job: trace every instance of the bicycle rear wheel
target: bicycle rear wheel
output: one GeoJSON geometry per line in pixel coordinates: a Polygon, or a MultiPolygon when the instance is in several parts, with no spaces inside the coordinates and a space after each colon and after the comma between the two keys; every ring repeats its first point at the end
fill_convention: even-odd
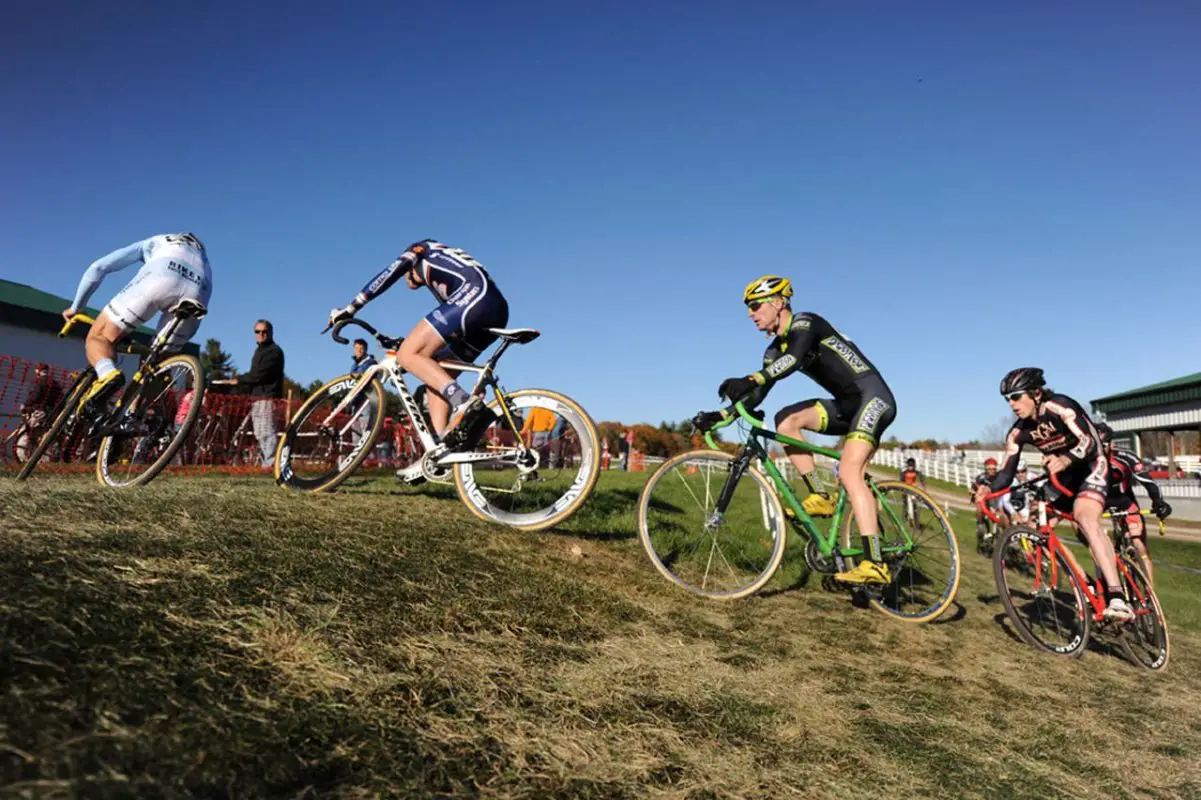
{"type": "Polygon", "coordinates": [[[565,395],[545,389],[523,389],[504,395],[510,410],[525,417],[534,408],[549,411],[552,424],[546,431],[532,434],[531,446],[524,453],[516,447],[516,441],[504,442],[515,436],[495,399],[489,408],[500,415],[478,449],[495,453],[495,459],[455,465],[454,480],[459,496],[476,517],[527,531],[542,530],[564,522],[579,510],[595,488],[600,468],[600,442],[594,423],[584,409],[565,395]]]}
{"type": "Polygon", "coordinates": [[[202,366],[196,357],[182,354],[169,357],[158,364],[138,383],[126,389],[121,407],[115,424],[124,429],[104,437],[99,444],[96,461],[96,474],[100,483],[115,488],[124,488],[145,485],[155,478],[170,462],[187,437],[203,403],[204,383],[202,366]],[[189,392],[194,392],[188,410],[177,428],[175,422],[177,406],[189,392]]]}
{"type": "Polygon", "coordinates": [[[650,477],[640,496],[637,512],[640,541],[655,568],[671,582],[699,596],[723,600],[737,599],[758,591],[770,581],[783,559],[787,533],[784,512],[772,483],[755,468],[749,465],[731,494],[725,513],[717,515],[715,507],[730,474],[736,457],[720,451],[696,450],[669,459],[650,477]]]}
{"type": "MultiPolygon", "coordinates": [[[[931,497],[915,486],[899,481],[882,481],[875,484],[879,494],[877,498],[877,521],[883,558],[892,574],[892,582],[885,586],[864,588],[870,603],[877,610],[893,618],[912,623],[928,622],[940,616],[956,597],[960,572],[960,557],[956,538],[946,516],[931,497]],[[911,505],[914,519],[912,524],[906,522],[906,505],[911,505]]],[[[843,522],[842,542],[857,545],[860,534],[853,514],[848,513],[843,522]]]]}
{"type": "Polygon", "coordinates": [[[1067,561],[1061,553],[1052,552],[1044,536],[1030,527],[1012,526],[998,537],[993,558],[994,576],[999,594],[1007,614],[1021,638],[1035,648],[1066,657],[1079,657],[1085,650],[1089,639],[1092,617],[1091,608],[1067,561]]]}
{"type": "Polygon", "coordinates": [[[383,388],[378,380],[372,378],[355,399],[335,416],[333,412],[358,385],[362,377],[348,373],[328,383],[311,396],[295,414],[277,447],[274,468],[276,483],[291,489],[311,492],[332,490],[349,477],[370,453],[383,428],[385,401],[383,388]]]}
{"type": "Polygon", "coordinates": [[[75,385],[60,401],[53,414],[53,421],[42,437],[17,475],[17,481],[23,481],[33,472],[39,462],[60,434],[67,428],[67,439],[74,431],[79,402],[96,377],[93,370],[89,369],[77,378],[75,385]]]}
{"type": "Polygon", "coordinates": [[[1170,643],[1166,620],[1156,594],[1142,570],[1126,558],[1120,558],[1118,564],[1124,589],[1130,605],[1135,612],[1135,620],[1121,627],[1121,644],[1127,656],[1137,665],[1150,670],[1159,670],[1165,668],[1170,658],[1170,643]]]}

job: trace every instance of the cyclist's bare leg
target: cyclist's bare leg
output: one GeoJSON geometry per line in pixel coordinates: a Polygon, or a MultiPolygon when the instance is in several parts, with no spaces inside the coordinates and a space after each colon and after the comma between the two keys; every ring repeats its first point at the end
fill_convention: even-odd
{"type": "Polygon", "coordinates": [[[88,332],[85,344],[85,351],[88,362],[93,367],[102,359],[115,359],[115,345],[125,334],[123,328],[111,318],[106,308],[98,316],[88,332]]]}
{"type": "Polygon", "coordinates": [[[440,437],[445,431],[449,416],[449,406],[443,398],[442,393],[454,379],[437,362],[433,356],[445,345],[441,335],[424,319],[417,324],[409,335],[403,342],[397,354],[397,359],[403,368],[424,382],[431,391],[427,393],[430,417],[436,432],[440,437]]]}
{"type": "Polygon", "coordinates": [[[1093,560],[1100,570],[1107,586],[1114,590],[1120,590],[1121,584],[1116,565],[1116,557],[1111,541],[1103,529],[1101,516],[1104,509],[1102,501],[1089,497],[1079,497],[1074,500],[1072,513],[1078,528],[1086,539],[1093,560]]]}
{"type": "Polygon", "coordinates": [[[850,439],[844,444],[839,472],[840,479],[846,489],[861,536],[878,536],[877,512],[875,499],[866,482],[866,467],[876,449],[872,443],[857,439],[850,439]]]}
{"type": "MultiPolygon", "coordinates": [[[[821,419],[821,411],[815,405],[791,414],[787,414],[783,411],[776,414],[775,421],[778,432],[788,437],[804,441],[803,430],[816,430],[820,427],[821,419]]],[[[800,475],[804,476],[811,475],[815,468],[815,462],[811,453],[792,447],[785,446],[785,451],[791,463],[800,475]]]]}
{"type": "Polygon", "coordinates": [[[1128,517],[1129,535],[1140,560],[1140,565],[1145,573],[1149,582],[1154,586],[1152,563],[1147,545],[1145,528],[1141,516],[1137,517],[1128,517]]]}

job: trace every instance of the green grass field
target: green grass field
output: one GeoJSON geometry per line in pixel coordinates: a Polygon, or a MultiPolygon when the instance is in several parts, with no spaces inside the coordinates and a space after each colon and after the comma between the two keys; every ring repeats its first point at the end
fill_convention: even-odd
{"type": "MultiPolygon", "coordinates": [[[[1173,636],[1173,660],[1163,675],[1141,673],[1101,640],[1078,662],[1036,653],[1009,634],[987,562],[973,553],[970,514],[954,515],[964,547],[958,603],[936,624],[909,627],[822,589],[815,577],[764,595],[724,604],[696,599],[660,579],[641,551],[635,532],[635,505],[643,476],[607,472],[586,508],[560,531],[530,535],[479,523],[447,487],[399,489],[392,479],[352,479],[336,496],[291,496],[259,478],[166,477],[139,491],[111,492],[83,476],[0,480],[0,796],[299,797],[435,796],[572,797],[1201,797],[1201,617],[1197,612],[1201,575],[1158,573],[1173,636]]],[[[1201,565],[1196,545],[1152,540],[1158,558],[1201,565]]]]}

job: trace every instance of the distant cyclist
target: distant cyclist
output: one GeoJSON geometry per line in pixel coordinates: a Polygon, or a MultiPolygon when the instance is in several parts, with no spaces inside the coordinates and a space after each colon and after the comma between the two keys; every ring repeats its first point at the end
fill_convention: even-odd
{"type": "MultiPolygon", "coordinates": [[[[975,477],[971,489],[973,498],[981,487],[990,487],[998,472],[998,462],[994,457],[988,457],[984,463],[984,471],[975,477]]],[[[977,508],[976,517],[976,525],[977,537],[979,541],[989,541],[991,537],[988,531],[989,518],[977,508]]],[[[987,502],[989,509],[1001,515],[1000,526],[1002,530],[1010,524],[1006,516],[1006,511],[1001,500],[994,499],[987,502]]]]}
{"type": "Polygon", "coordinates": [[[1029,523],[1031,510],[1031,490],[1027,488],[1017,488],[1029,481],[1031,477],[1024,462],[1019,462],[1012,486],[1014,487],[1009,494],[1002,496],[1001,501],[1001,509],[1008,519],[1014,522],[1029,523]]]}
{"type": "Polygon", "coordinates": [[[1112,543],[1100,523],[1106,496],[1107,463],[1096,428],[1081,405],[1071,398],[1047,389],[1043,372],[1040,368],[1018,368],[1005,375],[1000,384],[1000,391],[1017,418],[1006,437],[1005,462],[988,487],[979,487],[976,500],[981,500],[990,491],[999,491],[1011,486],[1023,445],[1032,444],[1044,454],[1043,466],[1071,495],[1059,495],[1050,503],[1055,510],[1071,513],[1076,528],[1085,538],[1094,561],[1105,579],[1107,606],[1103,614],[1107,620],[1127,622],[1135,617],[1124,596],[1112,543]]]}
{"type": "MultiPolygon", "coordinates": [[[[193,300],[207,308],[212,290],[211,266],[203,244],[191,232],[154,236],[119,249],[92,263],[82,277],[70,307],[61,313],[68,320],[83,309],[106,275],[136,264],[143,265],[132,280],[103,309],[88,332],[85,345],[86,358],[98,376],[82,400],[84,414],[95,417],[105,410],[108,399],[125,384],[125,377],[114,365],[115,346],[126,334],[147,322],[155,313],[164,312],[157,323],[160,331],[170,320],[167,311],[182,300],[193,300]]],[[[202,320],[193,318],[182,321],[174,332],[168,346],[173,349],[183,347],[195,334],[202,320]]]]}
{"type": "Polygon", "coordinates": [[[1105,502],[1109,508],[1125,511],[1128,527],[1132,542],[1145,568],[1149,580],[1153,581],[1153,569],[1148,547],[1146,532],[1134,490],[1135,485],[1139,485],[1147,492],[1152,504],[1152,512],[1160,519],[1166,519],[1172,512],[1171,506],[1164,500],[1160,489],[1139,457],[1127,449],[1116,447],[1112,442],[1113,431],[1106,423],[1099,423],[1097,428],[1108,462],[1108,489],[1105,502]]]}
{"type": "MultiPolygon", "coordinates": [[[[858,347],[824,318],[812,312],[794,312],[789,303],[793,293],[790,279],[768,274],[746,285],[743,296],[751,321],[772,339],[763,357],[763,369],[750,375],[728,378],[719,387],[718,394],[733,403],[741,401],[750,409],[762,403],[772,386],[795,371],[803,373],[833,395],[833,399],[811,399],[782,408],[774,418],[779,433],[802,440],[804,430],[845,437],[839,477],[847,491],[863,539],[864,557],[853,569],[835,575],[838,580],[851,583],[888,584],[892,579],[880,551],[876,501],[865,480],[866,467],[884,432],[896,417],[896,401],[880,374],[858,347]]],[[[835,511],[810,453],[786,447],[790,460],[811,492],[802,503],[807,514],[831,515],[835,511]]],[[[731,408],[697,414],[693,421],[698,428],[706,431],[735,413],[731,408]]]]}
{"type": "Polygon", "coordinates": [[[441,304],[412,329],[397,354],[398,363],[433,390],[428,392],[429,414],[435,430],[450,446],[466,446],[470,443],[453,440],[447,436],[456,428],[470,429],[471,420],[485,409],[479,398],[470,396],[437,361],[450,359],[472,362],[497,339],[488,329],[507,325],[509,312],[507,301],[483,266],[467,252],[430,239],[424,239],[409,246],[392,263],[369,282],[348,306],[330,311],[330,325],[352,318],[362,307],[388,289],[403,275],[410,290],[426,286],[441,304]]]}
{"type": "Polygon", "coordinates": [[[906,460],[905,467],[900,474],[900,479],[905,483],[911,485],[920,485],[923,489],[927,486],[923,475],[916,467],[916,460],[911,457],[906,460]]]}

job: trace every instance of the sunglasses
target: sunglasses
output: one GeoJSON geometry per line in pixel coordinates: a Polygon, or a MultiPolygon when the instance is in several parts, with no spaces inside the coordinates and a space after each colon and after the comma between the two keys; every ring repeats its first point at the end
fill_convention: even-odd
{"type": "Polygon", "coordinates": [[[256,335],[265,334],[268,332],[266,329],[255,329],[254,332],[256,335]]]}
{"type": "Polygon", "coordinates": [[[766,303],[759,301],[754,301],[747,304],[748,309],[752,312],[756,312],[762,306],[766,303]]]}
{"type": "Polygon", "coordinates": [[[1011,401],[1015,401],[1019,400],[1028,395],[1028,391],[1016,391],[1003,395],[1005,399],[1011,401]]]}

